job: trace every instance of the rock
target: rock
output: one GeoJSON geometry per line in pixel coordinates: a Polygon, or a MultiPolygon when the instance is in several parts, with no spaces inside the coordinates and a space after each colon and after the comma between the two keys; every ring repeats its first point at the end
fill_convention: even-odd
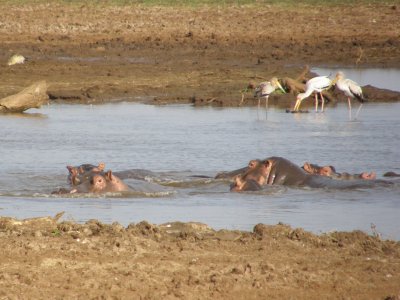
{"type": "Polygon", "coordinates": [[[48,101],[47,88],[47,83],[44,81],[39,81],[26,88],[20,92],[16,94],[0,99],[0,113],[17,112],[22,112],[28,109],[33,108],[39,108],[40,106],[48,101]]]}
{"type": "Polygon", "coordinates": [[[26,60],[24,56],[18,54],[14,54],[16,55],[11,56],[7,63],[9,66],[17,64],[23,64],[25,61],[26,60]]]}

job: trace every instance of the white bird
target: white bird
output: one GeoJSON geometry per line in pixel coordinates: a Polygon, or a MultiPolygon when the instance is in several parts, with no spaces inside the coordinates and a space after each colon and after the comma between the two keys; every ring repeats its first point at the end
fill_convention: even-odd
{"type": "Polygon", "coordinates": [[[283,93],[286,93],[276,77],[272,77],[269,81],[262,82],[255,88],[255,92],[254,97],[258,97],[258,107],[260,107],[260,100],[261,98],[265,98],[266,104],[266,108],[268,108],[268,101],[269,95],[273,93],[275,90],[279,88],[283,93]]]}
{"type": "Polygon", "coordinates": [[[9,66],[17,64],[23,64],[25,62],[26,58],[24,56],[17,54],[14,55],[9,59],[7,63],[9,66]]]}
{"type": "Polygon", "coordinates": [[[300,93],[298,94],[296,99],[296,103],[294,107],[294,111],[298,111],[302,100],[308,97],[314,92],[315,96],[315,110],[317,113],[318,109],[318,98],[317,94],[319,93],[321,97],[322,101],[321,113],[322,112],[324,111],[324,99],[322,93],[322,91],[326,90],[332,86],[332,81],[327,77],[329,76],[319,76],[317,77],[312,78],[306,82],[305,91],[304,93],[300,93]]]}
{"type": "Polygon", "coordinates": [[[336,75],[335,79],[333,80],[333,84],[336,84],[336,87],[340,90],[347,96],[349,109],[349,116],[351,121],[351,98],[356,98],[360,103],[360,105],[357,111],[356,115],[356,119],[362,106],[362,105],[365,100],[363,96],[361,87],[355,82],[349,79],[345,79],[344,73],[339,71],[336,75]]]}

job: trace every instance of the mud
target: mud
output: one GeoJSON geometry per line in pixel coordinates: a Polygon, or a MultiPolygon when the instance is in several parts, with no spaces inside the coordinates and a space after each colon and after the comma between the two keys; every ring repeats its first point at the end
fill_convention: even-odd
{"type": "MultiPolygon", "coordinates": [[[[243,6],[237,5],[186,7],[111,6],[104,4],[65,5],[59,4],[9,5],[2,3],[0,7],[0,70],[0,97],[15,93],[35,81],[46,80],[49,84],[48,94],[52,102],[100,103],[125,100],[146,102],[154,104],[191,103],[198,105],[237,106],[241,101],[243,92],[250,83],[255,84],[274,76],[294,78],[306,66],[400,67],[400,35],[398,27],[399,9],[397,5],[378,4],[370,5],[289,6],[265,5],[261,9],[258,5],[243,6]],[[28,60],[23,64],[7,66],[8,59],[15,54],[23,54],[28,60]]],[[[400,101],[400,94],[368,88],[364,90],[368,101],[400,101]]],[[[287,108],[296,101],[293,94],[282,95],[276,94],[270,97],[270,104],[279,104],[287,108]]],[[[257,99],[253,98],[252,91],[247,91],[242,105],[256,105],[257,99]]],[[[346,101],[341,95],[337,101],[346,101]]]]}
{"type": "Polygon", "coordinates": [[[282,224],[273,226],[257,224],[252,232],[220,230],[216,231],[204,224],[175,222],[159,225],[150,224],[144,221],[124,227],[117,223],[107,225],[93,219],[82,225],[69,221],[58,221],[50,217],[21,220],[2,217],[0,223],[1,249],[0,296],[5,299],[34,298],[47,298],[90,299],[97,298],[129,299],[133,297],[139,299],[281,299],[285,298],[326,299],[400,299],[400,242],[380,240],[379,235],[369,236],[359,231],[349,232],[335,232],[317,235],[282,224]]]}

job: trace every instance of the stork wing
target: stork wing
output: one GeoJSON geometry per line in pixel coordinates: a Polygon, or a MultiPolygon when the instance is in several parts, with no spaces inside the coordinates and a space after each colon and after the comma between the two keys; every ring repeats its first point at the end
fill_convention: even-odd
{"type": "Polygon", "coordinates": [[[362,97],[362,90],[360,86],[355,82],[349,79],[346,79],[346,82],[348,86],[351,93],[355,96],[362,97]]]}

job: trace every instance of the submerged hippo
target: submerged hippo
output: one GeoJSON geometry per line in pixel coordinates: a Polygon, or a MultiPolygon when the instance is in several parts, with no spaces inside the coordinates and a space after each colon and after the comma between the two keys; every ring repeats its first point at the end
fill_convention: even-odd
{"type": "Polygon", "coordinates": [[[234,183],[231,186],[231,191],[252,191],[261,189],[265,185],[277,185],[300,186],[305,186],[317,188],[327,187],[338,188],[347,188],[368,187],[373,186],[374,183],[391,183],[386,181],[370,180],[347,180],[349,181],[338,180],[330,177],[310,174],[306,172],[301,168],[287,159],[280,157],[271,157],[261,161],[254,161],[258,162],[250,168],[244,173],[235,177],[234,183]]]}
{"type": "Polygon", "coordinates": [[[255,160],[251,160],[246,167],[238,169],[233,171],[227,172],[221,172],[217,174],[214,178],[217,179],[233,179],[239,175],[246,173],[248,170],[253,168],[258,165],[258,163],[261,161],[256,159],[255,160]]]}
{"type": "Polygon", "coordinates": [[[83,164],[79,166],[67,166],[67,168],[69,172],[68,178],[68,182],[73,185],[78,185],[83,182],[88,180],[89,177],[94,173],[101,173],[104,171],[105,167],[105,163],[101,162],[97,166],[90,164],[83,164]]]}
{"type": "Polygon", "coordinates": [[[85,181],[78,185],[69,192],[72,193],[97,193],[118,192],[122,192],[131,190],[121,179],[114,175],[111,170],[104,174],[94,173],[85,181]]]}
{"type": "Polygon", "coordinates": [[[392,171],[388,171],[390,172],[386,172],[386,173],[382,175],[385,177],[400,177],[400,174],[397,173],[392,171]]]}
{"type": "Polygon", "coordinates": [[[54,191],[53,194],[80,193],[100,193],[115,192],[130,191],[130,188],[118,177],[114,175],[112,171],[104,172],[105,164],[101,163],[98,165],[85,164],[75,167],[71,166],[67,166],[68,172],[69,170],[68,180],[72,187],[71,189],[62,188],[57,191],[54,191]]]}
{"type": "Polygon", "coordinates": [[[350,174],[346,172],[340,173],[336,172],[336,171],[335,167],[331,166],[324,166],[322,167],[316,164],[312,164],[307,162],[302,167],[307,173],[315,175],[327,176],[335,179],[348,180],[358,179],[371,180],[376,179],[376,173],[374,172],[369,173],[367,172],[363,172],[359,174],[350,174]]]}

